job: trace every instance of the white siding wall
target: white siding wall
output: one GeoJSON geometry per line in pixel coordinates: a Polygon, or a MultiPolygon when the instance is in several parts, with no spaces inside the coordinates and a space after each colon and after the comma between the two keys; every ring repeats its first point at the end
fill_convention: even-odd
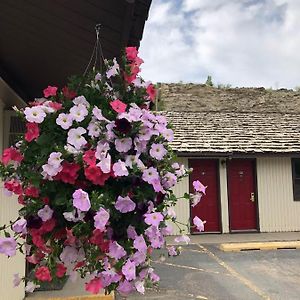
{"type": "Polygon", "coordinates": [[[221,210],[222,230],[223,233],[228,233],[229,231],[229,224],[228,205],[228,201],[227,182],[227,174],[226,163],[222,165],[221,161],[220,159],[219,167],[220,187],[220,194],[221,210]]]}
{"type": "MultiPolygon", "coordinates": [[[[177,221],[181,222],[182,223],[187,224],[189,223],[190,215],[190,208],[189,201],[186,199],[179,199],[178,202],[175,207],[175,211],[177,216],[177,221]]],[[[189,178],[185,176],[173,189],[174,192],[177,197],[182,197],[184,194],[189,192],[189,178]]],[[[179,163],[184,164],[187,169],[188,166],[188,159],[186,158],[179,158],[178,161],[179,163]]],[[[176,225],[171,223],[173,227],[173,232],[174,236],[179,234],[179,229],[176,225]]],[[[180,225],[179,226],[180,228],[185,230],[186,233],[186,226],[180,225]]]]}
{"type": "Polygon", "coordinates": [[[263,232],[300,231],[300,202],[293,201],[293,188],[292,179],[291,158],[257,158],[257,174],[258,196],[259,209],[260,231],[263,232]]]}
{"type": "MultiPolygon", "coordinates": [[[[25,273],[25,261],[24,256],[19,253],[17,255],[9,259],[5,255],[0,254],[0,299],[6,300],[7,299],[16,300],[20,300],[24,298],[24,286],[22,282],[18,288],[14,288],[12,282],[13,278],[13,274],[18,273],[23,277],[25,273]]],[[[17,217],[17,213],[19,206],[16,197],[12,197],[8,198],[3,193],[3,188],[1,180],[0,182],[0,225],[7,223],[17,217]]],[[[0,98],[0,154],[2,154],[3,144],[3,121],[4,123],[3,110],[4,106],[0,98]]]]}

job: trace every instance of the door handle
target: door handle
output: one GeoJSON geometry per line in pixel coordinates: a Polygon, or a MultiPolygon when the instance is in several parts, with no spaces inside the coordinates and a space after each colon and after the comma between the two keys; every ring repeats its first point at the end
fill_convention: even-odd
{"type": "Polygon", "coordinates": [[[255,194],[253,191],[250,195],[250,201],[255,202],[255,194]]]}

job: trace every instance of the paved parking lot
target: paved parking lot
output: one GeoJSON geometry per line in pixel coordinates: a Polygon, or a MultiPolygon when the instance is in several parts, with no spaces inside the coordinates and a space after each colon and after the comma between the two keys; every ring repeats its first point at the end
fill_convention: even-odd
{"type": "MultiPolygon", "coordinates": [[[[190,299],[251,300],[265,299],[284,300],[300,300],[300,250],[245,251],[239,252],[223,252],[219,250],[217,244],[193,244],[183,247],[183,252],[180,256],[173,258],[167,258],[164,262],[159,261],[160,251],[155,252],[155,260],[157,261],[154,265],[161,279],[160,287],[156,290],[152,289],[148,290],[145,296],[137,295],[133,295],[127,298],[131,300],[153,299],[178,300],[190,299]]],[[[116,299],[122,299],[120,296],[116,299]]]]}

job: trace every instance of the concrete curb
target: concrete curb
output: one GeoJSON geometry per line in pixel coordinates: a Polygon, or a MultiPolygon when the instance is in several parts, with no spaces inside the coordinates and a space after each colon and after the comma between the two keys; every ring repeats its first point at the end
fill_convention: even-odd
{"type": "Polygon", "coordinates": [[[225,252],[235,251],[256,250],[266,250],[287,249],[300,249],[300,241],[283,241],[279,242],[258,242],[238,243],[226,243],[220,244],[220,250],[224,251],[225,252]]]}

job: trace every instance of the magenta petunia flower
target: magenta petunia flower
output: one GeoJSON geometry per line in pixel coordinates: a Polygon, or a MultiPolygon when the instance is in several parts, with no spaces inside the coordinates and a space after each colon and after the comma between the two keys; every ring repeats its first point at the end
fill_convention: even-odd
{"type": "Polygon", "coordinates": [[[9,237],[7,238],[0,238],[0,253],[5,254],[8,256],[14,256],[16,253],[17,242],[16,241],[14,238],[9,237]]]}
{"type": "Polygon", "coordinates": [[[115,100],[111,102],[110,103],[110,107],[111,105],[112,109],[118,113],[122,113],[126,111],[126,109],[127,105],[118,99],[116,100],[115,100]]]}
{"type": "Polygon", "coordinates": [[[195,191],[200,192],[202,192],[205,196],[207,186],[205,186],[198,180],[197,180],[193,182],[193,186],[195,190],[195,191]]]}
{"type": "Polygon", "coordinates": [[[82,211],[87,211],[90,209],[91,205],[89,198],[89,194],[81,189],[77,189],[73,194],[73,206],[77,208],[82,211]]]}
{"type": "Polygon", "coordinates": [[[109,247],[109,256],[118,260],[126,255],[126,252],[123,247],[119,245],[115,240],[114,242],[110,242],[109,247]]]}
{"type": "Polygon", "coordinates": [[[109,220],[110,215],[109,214],[105,209],[101,208],[99,210],[94,217],[95,224],[95,228],[99,229],[100,231],[104,231],[106,225],[109,220]]]}
{"type": "Polygon", "coordinates": [[[122,213],[125,213],[130,212],[134,210],[136,206],[135,202],[132,201],[128,196],[124,197],[119,196],[115,204],[115,208],[122,213]]]}
{"type": "Polygon", "coordinates": [[[121,153],[125,153],[129,151],[131,149],[132,145],[132,139],[130,138],[124,138],[120,139],[116,139],[115,142],[115,146],[117,151],[121,153]]]}
{"type": "Polygon", "coordinates": [[[39,210],[37,214],[41,218],[43,222],[45,222],[51,219],[54,211],[47,205],[45,205],[44,208],[39,210]]]}
{"type": "Polygon", "coordinates": [[[140,265],[144,263],[147,257],[145,252],[142,252],[138,251],[136,252],[132,255],[130,259],[131,259],[131,260],[136,266],[140,265]]]}
{"type": "Polygon", "coordinates": [[[160,212],[156,212],[154,213],[146,214],[144,215],[145,219],[145,223],[149,225],[158,226],[159,226],[160,222],[162,222],[164,218],[162,214],[160,212]]]}
{"type": "Polygon", "coordinates": [[[45,97],[47,98],[51,96],[56,96],[56,95],[58,88],[53,86],[49,86],[43,90],[44,96],[45,97]]]}
{"type": "Polygon", "coordinates": [[[131,260],[127,260],[127,262],[123,265],[122,270],[122,272],[125,277],[128,281],[133,280],[136,278],[136,265],[131,260]]]}
{"type": "Polygon", "coordinates": [[[138,236],[134,239],[134,243],[133,244],[134,248],[138,250],[140,252],[146,252],[147,250],[147,246],[144,238],[143,235],[140,235],[138,236]]]}

